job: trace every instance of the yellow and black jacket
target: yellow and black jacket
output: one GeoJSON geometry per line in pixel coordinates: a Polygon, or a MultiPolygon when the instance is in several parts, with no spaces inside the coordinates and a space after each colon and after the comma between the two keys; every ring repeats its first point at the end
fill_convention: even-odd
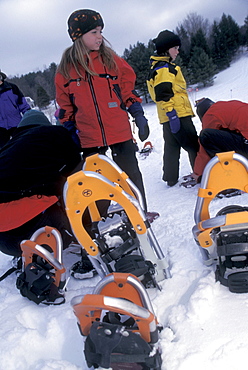
{"type": "Polygon", "coordinates": [[[151,67],[147,83],[149,93],[152,99],[156,103],[160,124],[169,121],[166,113],[175,109],[179,118],[189,116],[194,116],[194,115],[188,96],[186,88],[186,82],[181,71],[181,68],[170,62],[168,56],[151,56],[150,60],[151,64],[151,67]]]}

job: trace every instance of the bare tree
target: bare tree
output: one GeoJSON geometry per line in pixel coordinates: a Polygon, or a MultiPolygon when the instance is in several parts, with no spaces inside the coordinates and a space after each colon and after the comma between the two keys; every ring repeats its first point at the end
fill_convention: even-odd
{"type": "Polygon", "coordinates": [[[191,37],[196,34],[196,32],[200,29],[202,29],[203,33],[207,36],[209,35],[210,31],[210,25],[208,19],[205,19],[200,15],[194,12],[190,13],[187,16],[179,26],[180,27],[182,26],[190,37],[191,37]]]}

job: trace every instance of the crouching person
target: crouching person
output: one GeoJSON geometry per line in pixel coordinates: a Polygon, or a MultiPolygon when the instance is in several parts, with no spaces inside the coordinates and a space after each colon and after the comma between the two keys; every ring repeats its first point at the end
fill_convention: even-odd
{"type": "Polygon", "coordinates": [[[64,247],[68,246],[72,239],[70,227],[62,202],[62,196],[63,186],[67,177],[79,163],[81,159],[79,149],[73,141],[68,131],[64,127],[52,125],[44,114],[39,111],[31,110],[25,113],[12,138],[0,151],[0,251],[11,256],[20,257],[22,253],[20,246],[21,241],[28,240],[37,229],[44,226],[51,226],[57,229],[61,234],[64,247]]]}

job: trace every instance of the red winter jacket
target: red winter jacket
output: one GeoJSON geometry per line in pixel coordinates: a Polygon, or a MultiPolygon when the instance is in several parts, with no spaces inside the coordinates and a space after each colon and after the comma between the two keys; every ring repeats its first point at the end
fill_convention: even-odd
{"type": "Polygon", "coordinates": [[[56,91],[56,99],[61,109],[60,114],[60,121],[62,124],[69,121],[75,122],[82,148],[87,148],[99,146],[107,146],[133,138],[126,108],[132,103],[128,99],[141,102],[141,99],[134,95],[134,88],[136,76],[132,68],[121,58],[116,55],[115,60],[118,67],[118,71],[106,69],[101,60],[97,51],[92,51],[91,56],[93,65],[91,68],[99,75],[95,76],[91,76],[84,71],[81,75],[85,75],[85,79],[80,78],[72,66],[70,73],[71,79],[67,80],[58,72],[55,77],[56,91]]]}
{"type": "Polygon", "coordinates": [[[11,230],[21,226],[32,219],[39,214],[43,212],[58,201],[58,198],[55,196],[49,196],[51,197],[34,195],[32,196],[23,198],[6,203],[0,203],[0,232],[3,232],[11,230]]]}
{"type": "MultiPolygon", "coordinates": [[[[208,128],[217,129],[221,129],[223,128],[238,132],[248,139],[248,104],[237,100],[233,100],[231,101],[219,101],[213,104],[207,111],[204,115],[202,119],[202,129],[208,128]]],[[[200,149],[197,155],[194,166],[194,173],[200,176],[204,169],[210,158],[202,146],[200,144],[200,149]]]]}

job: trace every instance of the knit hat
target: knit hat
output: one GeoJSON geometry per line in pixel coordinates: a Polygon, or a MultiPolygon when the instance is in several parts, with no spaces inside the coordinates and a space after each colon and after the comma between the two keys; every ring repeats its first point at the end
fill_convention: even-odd
{"type": "Polygon", "coordinates": [[[203,98],[197,101],[196,102],[196,112],[200,119],[201,120],[206,112],[214,103],[213,101],[208,98],[203,98]]]}
{"type": "Polygon", "coordinates": [[[2,81],[6,79],[7,77],[5,73],[1,72],[1,69],[0,71],[0,80],[2,81]]]}
{"type": "Polygon", "coordinates": [[[77,10],[73,12],[70,16],[68,20],[68,32],[73,42],[80,37],[91,30],[96,28],[97,26],[104,27],[103,19],[99,13],[93,10],[87,9],[80,9],[82,10],[77,10]]]}
{"type": "Polygon", "coordinates": [[[163,54],[171,48],[175,46],[181,46],[181,41],[179,37],[172,32],[168,30],[163,30],[165,31],[161,31],[156,38],[152,40],[154,42],[158,54],[163,54]]]}
{"type": "Polygon", "coordinates": [[[37,125],[50,126],[51,124],[47,117],[46,118],[45,114],[39,111],[35,110],[28,110],[23,116],[19,124],[18,123],[18,127],[30,126],[37,125]]]}

